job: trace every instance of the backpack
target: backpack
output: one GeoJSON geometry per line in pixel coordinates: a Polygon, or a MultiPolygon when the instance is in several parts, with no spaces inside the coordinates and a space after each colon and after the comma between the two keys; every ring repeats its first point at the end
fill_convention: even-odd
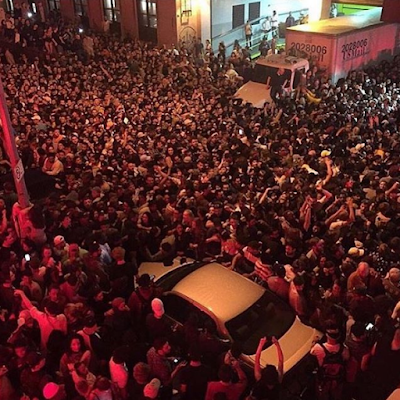
{"type": "Polygon", "coordinates": [[[321,346],[325,353],[324,361],[319,371],[319,376],[322,381],[340,381],[344,379],[345,375],[345,362],[343,358],[343,352],[344,348],[343,344],[341,344],[338,352],[329,352],[327,348],[322,343],[321,346]]]}

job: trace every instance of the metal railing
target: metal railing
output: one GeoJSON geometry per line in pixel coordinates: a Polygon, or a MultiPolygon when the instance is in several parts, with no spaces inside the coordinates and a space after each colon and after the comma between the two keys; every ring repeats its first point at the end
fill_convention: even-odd
{"type": "MultiPolygon", "coordinates": [[[[220,41],[225,43],[227,57],[232,53],[236,39],[238,41],[240,46],[245,48],[246,44],[245,33],[245,23],[228,31],[212,37],[211,41],[213,49],[217,54],[220,41]]],[[[259,18],[249,21],[252,26],[253,33],[251,43],[251,52],[258,51],[259,44],[264,37],[267,36],[267,40],[272,40],[273,31],[265,32],[262,28],[262,24],[267,17],[266,15],[259,18]]],[[[307,7],[303,9],[291,11],[292,16],[298,21],[301,19],[301,16],[308,14],[309,10],[307,7]]],[[[278,14],[278,19],[279,23],[284,22],[289,14],[288,12],[278,14]]]]}

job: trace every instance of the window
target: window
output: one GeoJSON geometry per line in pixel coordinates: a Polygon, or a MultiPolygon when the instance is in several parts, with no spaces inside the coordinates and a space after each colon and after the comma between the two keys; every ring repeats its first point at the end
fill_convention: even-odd
{"type": "Polygon", "coordinates": [[[14,7],[13,0],[7,0],[6,3],[7,11],[10,12],[14,11],[14,7]]]}
{"type": "Polygon", "coordinates": [[[260,18],[260,2],[249,3],[249,20],[252,21],[260,18]]]}
{"type": "Polygon", "coordinates": [[[88,0],[74,0],[74,2],[75,14],[81,16],[87,16],[88,14],[88,3],[87,5],[88,0]]]}
{"type": "Polygon", "coordinates": [[[139,20],[142,26],[152,28],[157,28],[157,17],[156,0],[140,0],[139,3],[139,11],[140,13],[139,20]]]}
{"type": "Polygon", "coordinates": [[[198,326],[198,328],[204,328],[211,325],[216,329],[216,324],[214,320],[207,314],[200,310],[194,305],[189,302],[185,299],[177,295],[171,293],[162,297],[163,304],[164,302],[166,316],[173,319],[173,324],[175,321],[182,325],[186,323],[191,316],[196,318],[198,326]]]}
{"type": "Polygon", "coordinates": [[[243,25],[244,25],[244,12],[245,8],[244,4],[241,5],[233,6],[232,15],[232,29],[234,29],[243,25]]]}
{"type": "Polygon", "coordinates": [[[166,314],[174,320],[182,325],[186,322],[193,307],[189,302],[179,296],[172,294],[168,294],[162,298],[165,308],[166,314]]]}
{"type": "Polygon", "coordinates": [[[60,10],[60,0],[48,0],[48,4],[49,8],[50,11],[59,10],[60,10]]]}
{"type": "Polygon", "coordinates": [[[104,10],[104,15],[107,20],[115,22],[120,22],[120,0],[103,0],[104,10]]]}
{"type": "Polygon", "coordinates": [[[248,355],[255,354],[260,338],[264,336],[270,337],[274,336],[279,339],[287,332],[292,325],[295,319],[295,315],[292,309],[284,302],[271,292],[266,291],[260,299],[245,311],[226,323],[225,325],[234,341],[240,342],[243,347],[243,353],[248,355]]]}

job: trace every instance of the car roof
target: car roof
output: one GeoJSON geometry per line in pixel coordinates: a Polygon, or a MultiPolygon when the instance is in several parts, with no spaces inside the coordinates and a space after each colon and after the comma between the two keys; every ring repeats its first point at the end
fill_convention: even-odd
{"type": "Polygon", "coordinates": [[[272,67],[279,68],[287,69],[293,71],[300,69],[304,67],[309,68],[309,64],[308,60],[301,58],[289,56],[282,54],[276,54],[274,55],[270,55],[264,58],[260,58],[256,61],[256,65],[260,65],[272,67]]]}
{"type": "Polygon", "coordinates": [[[254,304],[264,294],[265,289],[255,283],[228,269],[217,263],[209,263],[191,273],[174,286],[172,291],[193,300],[201,306],[213,313],[221,322],[225,323],[240,314],[254,304]]]}
{"type": "Polygon", "coordinates": [[[337,36],[349,34],[355,34],[364,29],[368,29],[372,26],[381,25],[385,24],[381,19],[382,9],[376,6],[375,8],[358,12],[350,15],[341,16],[336,18],[323,19],[318,21],[314,21],[309,23],[295,26],[288,28],[291,31],[306,33],[310,35],[337,36]]]}

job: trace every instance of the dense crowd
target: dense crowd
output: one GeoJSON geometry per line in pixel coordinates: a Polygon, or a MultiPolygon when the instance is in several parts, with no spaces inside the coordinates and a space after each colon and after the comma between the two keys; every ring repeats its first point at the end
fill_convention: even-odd
{"type": "MultiPolygon", "coordinates": [[[[252,64],[238,48],[232,55],[214,54],[210,46],[166,49],[135,41],[121,41],[109,36],[72,34],[59,43],[51,26],[51,40],[42,39],[33,44],[26,35],[24,49],[39,48],[39,53],[22,51],[20,47],[3,45],[2,78],[18,147],[25,168],[42,176],[43,187],[54,182],[53,193],[40,199],[28,210],[29,222],[21,228],[14,225],[11,211],[17,198],[12,184],[6,181],[0,205],[1,214],[0,333],[0,399],[25,399],[170,399],[174,396],[189,400],[231,399],[276,400],[286,392],[282,380],[283,358],[278,339],[273,338],[280,365],[260,367],[260,352],[268,339],[260,338],[253,377],[242,369],[240,342],[228,349],[216,338],[214,329],[190,318],[182,327],[171,328],[165,315],[161,290],[148,274],[139,274],[141,262],[152,261],[171,265],[175,259],[215,260],[276,293],[291,306],[302,321],[327,333],[311,350],[317,365],[315,396],[321,399],[383,399],[400,383],[400,330],[398,326],[400,291],[400,225],[399,102],[400,63],[398,59],[349,74],[335,85],[314,67],[307,74],[307,87],[301,87],[291,97],[279,95],[276,105],[257,110],[232,97],[239,86],[251,78],[252,64]],[[21,229],[25,238],[18,240],[17,230],[21,229]]],[[[0,167],[5,174],[10,168],[3,149],[0,167]]],[[[18,26],[30,25],[21,15],[18,26]]],[[[3,22],[3,38],[11,34],[3,22]]],[[[75,32],[69,26],[62,32],[75,32]]]]}

